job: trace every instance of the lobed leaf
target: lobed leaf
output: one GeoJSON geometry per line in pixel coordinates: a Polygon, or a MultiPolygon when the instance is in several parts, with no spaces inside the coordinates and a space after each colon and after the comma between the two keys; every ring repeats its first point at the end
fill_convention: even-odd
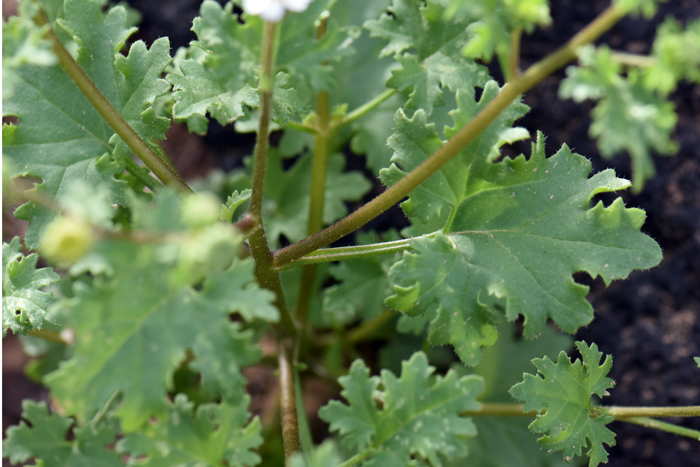
{"type": "MultiPolygon", "coordinates": [[[[187,121],[189,130],[201,134],[206,133],[207,113],[223,125],[245,116],[248,110],[259,107],[258,72],[263,23],[259,17],[245,14],[241,17],[233,12],[233,1],[223,7],[211,0],[202,2],[199,17],[195,18],[192,28],[199,38],[183,53],[187,58],[180,60],[167,76],[175,89],[173,115],[176,120],[187,121]]],[[[314,19],[319,18],[331,1],[315,1],[304,13],[288,15],[279,27],[279,45],[275,61],[275,81],[272,105],[273,119],[284,126],[293,115],[304,114],[320,90],[331,91],[335,84],[331,77],[332,63],[352,53],[350,31],[341,29],[330,19],[326,33],[320,40],[316,39],[314,19]]]]}
{"type": "Polygon", "coordinates": [[[507,319],[511,321],[523,314],[525,336],[531,338],[540,333],[550,318],[563,330],[572,333],[592,320],[594,310],[586,300],[588,287],[575,283],[571,275],[578,271],[585,271],[592,277],[601,276],[606,284],[627,276],[632,270],[649,268],[661,261],[661,250],[653,240],[639,231],[645,216],[641,210],[626,208],[619,198],[607,208],[601,203],[590,209],[590,200],[597,193],[614,191],[630,186],[628,181],[615,177],[613,170],[603,171],[589,178],[591,163],[584,158],[574,154],[564,145],[552,158],[544,155],[544,136],[539,134],[529,161],[522,155],[513,160],[506,158],[502,162],[472,166],[472,183],[466,186],[466,195],[443,232],[416,238],[411,243],[412,249],[389,270],[396,294],[387,299],[387,305],[413,316],[421,316],[429,321],[429,342],[435,345],[452,344],[464,363],[475,366],[480,360],[480,347],[493,344],[497,337],[493,325],[500,319],[488,302],[494,298],[503,302],[507,319]]]}
{"type": "MultiPolygon", "coordinates": [[[[227,270],[211,270],[200,293],[182,281],[182,272],[175,261],[172,245],[136,245],[123,241],[104,241],[97,245],[85,264],[107,264],[111,277],[99,277],[90,285],[76,287],[74,298],[66,302],[65,325],[75,332],[75,355],[47,377],[46,382],[65,410],[83,420],[116,391],[122,392],[123,400],[117,412],[125,432],[135,430],[152,415],[159,416],[166,412],[166,391],[172,384],[172,375],[189,350],[193,358],[188,366],[202,373],[202,385],[210,391],[221,393],[225,401],[236,401],[243,395],[245,381],[239,368],[254,363],[259,357],[259,349],[253,345],[253,334],[240,330],[240,323],[230,322],[229,313],[237,311],[247,318],[275,319],[278,313],[271,305],[273,296],[270,292],[261,290],[254,283],[252,263],[235,261],[227,270]]],[[[212,248],[221,256],[221,248],[212,248]]]]}
{"type": "Polygon", "coordinates": [[[49,413],[45,402],[37,402],[27,399],[22,402],[23,411],[22,416],[30,425],[21,420],[19,425],[8,428],[7,437],[3,442],[3,457],[7,457],[14,464],[36,458],[36,465],[59,466],[81,466],[120,467],[124,465],[117,452],[105,448],[116,441],[117,431],[111,423],[103,423],[96,426],[92,424],[71,430],[75,439],[67,440],[66,435],[75,422],[71,418],[49,413]]]}
{"type": "Polygon", "coordinates": [[[460,49],[467,40],[466,28],[474,20],[463,16],[449,20],[445,20],[443,7],[435,3],[425,3],[418,0],[394,0],[389,10],[391,14],[385,13],[377,20],[366,21],[365,26],[373,37],[378,37],[390,41],[380,53],[380,57],[393,54],[402,67],[392,71],[392,76],[386,83],[387,87],[411,93],[405,107],[413,110],[423,109],[427,116],[431,115],[434,107],[446,104],[442,98],[443,86],[455,93],[459,90],[474,96],[474,86],[483,87],[488,79],[488,72],[485,67],[461,56],[460,49]]]}
{"type": "Polygon", "coordinates": [[[41,288],[61,280],[59,276],[50,268],[36,269],[39,256],[35,253],[25,257],[20,251],[20,242],[19,237],[14,237],[9,244],[3,242],[2,251],[2,333],[4,338],[8,329],[15,334],[24,334],[31,330],[40,330],[48,325],[55,324],[48,315],[49,308],[58,301],[51,293],[41,292],[41,288]]]}
{"type": "Polygon", "coordinates": [[[202,404],[195,408],[193,403],[188,401],[184,394],[178,394],[167,414],[154,423],[146,425],[141,431],[128,434],[117,443],[117,451],[130,455],[138,465],[149,467],[164,467],[178,465],[192,465],[217,467],[223,465],[234,467],[248,467],[257,465],[261,460],[258,454],[253,450],[263,443],[260,420],[256,417],[251,421],[247,408],[250,402],[250,396],[246,395],[233,403],[227,402],[202,404]]]}
{"type": "Polygon", "coordinates": [[[589,346],[580,340],[576,345],[582,357],[582,361],[577,359],[572,365],[571,359],[562,350],[556,364],[547,357],[533,359],[533,364],[537,367],[539,375],[524,374],[524,380],[511,388],[510,395],[525,402],[524,412],[534,410],[541,412],[529,426],[532,431],[546,435],[538,439],[538,443],[549,452],[554,451],[562,451],[566,461],[570,461],[574,456],[581,456],[583,447],[588,447],[586,454],[589,458],[589,466],[594,467],[602,463],[607,463],[608,455],[603,445],[615,446],[615,434],[606,427],[615,418],[604,413],[599,413],[591,403],[591,396],[595,394],[600,397],[609,395],[607,389],[614,387],[614,382],[607,375],[612,365],[612,357],[608,354],[601,366],[600,361],[603,355],[594,343],[589,346]]]}
{"type": "Polygon", "coordinates": [[[654,151],[663,155],[669,155],[677,152],[678,144],[670,139],[670,134],[675,126],[677,119],[673,104],[650,91],[644,84],[643,75],[635,71],[629,71],[626,79],[620,75],[621,67],[614,59],[610,50],[603,46],[597,51],[590,45],[579,52],[579,59],[582,67],[567,67],[567,78],[562,82],[559,93],[562,98],[572,98],[579,102],[586,99],[592,99],[600,101],[592,111],[593,122],[590,128],[591,136],[597,138],[602,157],[609,158],[622,151],[628,151],[633,160],[633,190],[637,192],[641,191],[645,181],[656,173],[650,152],[654,151]]]}
{"type": "MultiPolygon", "coordinates": [[[[3,125],[3,152],[13,163],[14,170],[9,176],[35,176],[43,181],[34,188],[35,195],[60,201],[71,185],[82,183],[91,188],[104,187],[109,193],[110,203],[123,203],[126,183],[114,178],[124,170],[123,158],[131,153],[60,66],[43,66],[24,62],[16,68],[17,81],[14,85],[14,94],[3,103],[3,116],[17,116],[20,125],[3,125]]],[[[106,14],[102,14],[102,2],[95,0],[66,0],[62,17],[56,23],[78,43],[77,62],[106,98],[145,141],[157,149],[153,140],[162,140],[169,125],[169,119],[157,117],[152,106],[155,98],[167,92],[169,84],[159,76],[170,61],[168,39],[158,39],[148,51],[142,41],[134,42],[127,58],[117,53],[135,29],[127,27],[127,16],[123,7],[113,7],[106,14]]],[[[15,217],[31,221],[24,240],[28,248],[35,249],[40,245],[44,232],[56,215],[51,210],[29,201],[15,211],[15,217]]]]}
{"type": "Polygon", "coordinates": [[[412,456],[426,461],[433,466],[443,465],[441,460],[462,457],[467,454],[462,437],[476,435],[471,419],[459,416],[462,411],[479,409],[476,397],[483,388],[483,381],[477,376],[457,377],[454,371],[450,371],[444,376],[432,376],[435,369],[429,365],[425,353],[419,352],[402,364],[402,373],[400,379],[387,369],[382,371],[381,377],[369,377],[369,370],[361,360],[357,360],[352,364],[349,374],[338,379],[344,389],[341,393],[349,404],[332,401],[319,411],[319,416],[330,424],[331,431],[337,431],[343,436],[343,444],[360,451],[368,449],[373,453],[365,465],[407,465],[412,456]],[[377,404],[377,398],[383,401],[382,409],[377,404]]]}
{"type": "MultiPolygon", "coordinates": [[[[512,129],[513,122],[524,115],[528,108],[519,102],[512,104],[497,117],[477,138],[437,172],[410,193],[407,200],[400,205],[410,218],[416,218],[425,224],[444,210],[451,209],[453,213],[469,194],[475,166],[483,165],[499,155],[498,149],[504,144],[528,137],[527,132],[523,129],[512,129]]],[[[385,185],[391,186],[425,160],[444,144],[433,125],[428,123],[426,113],[418,109],[410,120],[400,108],[394,116],[395,133],[388,140],[389,147],[394,150],[391,167],[380,171],[380,178],[385,185]]],[[[486,85],[478,104],[469,93],[457,92],[457,109],[449,113],[455,124],[454,128],[445,128],[445,137],[450,138],[499,94],[499,86],[492,80],[486,85]]]]}
{"type": "Polygon", "coordinates": [[[685,79],[700,84],[700,19],[688,24],[684,31],[677,21],[671,18],[667,18],[658,29],[652,50],[655,61],[652,67],[644,76],[647,87],[657,90],[665,95],[675,90],[678,81],[685,79]]]}

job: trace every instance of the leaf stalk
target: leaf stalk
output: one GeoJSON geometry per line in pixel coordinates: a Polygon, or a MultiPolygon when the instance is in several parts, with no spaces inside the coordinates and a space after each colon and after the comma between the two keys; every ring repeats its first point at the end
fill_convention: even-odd
{"type": "Polygon", "coordinates": [[[578,48],[598,38],[624,16],[624,12],[617,6],[613,5],[607,9],[590,24],[573,37],[569,42],[545,58],[530,67],[514,81],[506,85],[497,96],[464,127],[426,160],[381,194],[351,214],[323,230],[274,253],[274,264],[278,268],[309,253],[334,242],[358,229],[397,203],[441,168],[469,144],[497,118],[503,110],[522,94],[561,67],[576,59],[578,48]]]}
{"type": "MultiPolygon", "coordinates": [[[[165,185],[174,187],[182,191],[192,193],[193,191],[179,175],[165,163],[124,119],[105,97],[65,48],[51,27],[47,29],[46,37],[52,42],[52,50],[56,56],[60,65],[107,123],[127,145],[134,153],[165,185]]],[[[41,25],[49,25],[43,11],[39,11],[36,21],[41,25]]]]}

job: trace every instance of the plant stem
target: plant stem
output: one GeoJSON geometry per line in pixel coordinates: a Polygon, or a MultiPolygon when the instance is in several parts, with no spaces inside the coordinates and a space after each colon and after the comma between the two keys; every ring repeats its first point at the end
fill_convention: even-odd
{"type": "Polygon", "coordinates": [[[627,66],[643,68],[648,68],[653,67],[657,60],[653,57],[645,55],[634,54],[625,52],[619,52],[615,51],[612,56],[613,60],[620,64],[627,66]]]}
{"type": "MultiPolygon", "coordinates": [[[[309,214],[307,226],[307,235],[311,235],[322,229],[326,187],[329,147],[333,132],[330,126],[329,94],[325,91],[319,91],[317,98],[316,119],[314,139],[314,149],[312,163],[309,214]]],[[[308,264],[303,267],[299,293],[295,313],[302,330],[307,326],[309,308],[314,286],[317,266],[313,264],[308,264]]],[[[325,35],[327,28],[327,18],[324,18],[317,27],[316,38],[320,39],[325,35]]]]}
{"type": "Polygon", "coordinates": [[[608,407],[600,407],[608,414],[614,416],[616,420],[622,420],[627,418],[650,417],[700,417],[700,406],[670,407],[619,407],[612,406],[608,407]]]}
{"type": "Polygon", "coordinates": [[[297,328],[287,308],[279,274],[272,266],[273,258],[263,226],[262,205],[270,127],[273,80],[273,61],[276,24],[272,22],[265,22],[261,50],[261,68],[259,89],[260,95],[260,121],[254,154],[251,200],[248,213],[255,226],[249,237],[251,253],[255,263],[255,274],[260,286],[276,293],[275,305],[280,311],[281,320],[274,329],[278,352],[280,387],[280,408],[285,458],[288,462],[292,455],[300,450],[299,433],[295,399],[294,375],[292,365],[292,356],[297,333],[297,328]]]}
{"type": "Polygon", "coordinates": [[[565,45],[539,62],[533,65],[516,79],[504,87],[499,94],[464,127],[431,156],[384,192],[348,216],[329,227],[294,244],[275,252],[275,266],[280,267],[311,252],[329,244],[353,232],[397,203],[436,172],[476,138],[479,134],[489,126],[498,115],[519,96],[558,69],[575,59],[578,48],[595,40],[625,15],[620,8],[614,5],[607,9],[590,24],[576,35],[565,45]]]}
{"type": "Polygon", "coordinates": [[[631,418],[618,419],[623,422],[640,425],[648,428],[652,428],[688,437],[700,441],[700,431],[653,419],[645,417],[635,417],[631,418]]]}
{"type": "Polygon", "coordinates": [[[278,358],[279,368],[281,416],[282,431],[285,459],[288,463],[290,458],[296,453],[300,452],[300,443],[295,394],[293,370],[291,361],[293,342],[289,339],[278,339],[278,358]]]}
{"type": "Polygon", "coordinates": [[[509,52],[508,59],[507,82],[510,82],[519,77],[519,67],[520,45],[522,34],[522,29],[520,28],[511,32],[511,47],[509,52]]]}
{"type": "Polygon", "coordinates": [[[130,157],[124,157],[125,164],[127,171],[147,187],[153,192],[157,192],[162,186],[157,181],[153,179],[148,175],[142,174],[137,163],[130,157]]]}
{"type": "Polygon", "coordinates": [[[301,258],[286,264],[278,269],[283,270],[302,265],[323,263],[346,260],[353,260],[396,253],[410,249],[410,241],[415,238],[409,238],[396,241],[374,244],[346,247],[342,247],[317,250],[301,258]]]}
{"type": "Polygon", "coordinates": [[[299,122],[290,121],[289,120],[285,126],[285,128],[287,128],[292,129],[298,131],[306,132],[307,133],[316,134],[316,129],[312,127],[299,122]]]}
{"type": "Polygon", "coordinates": [[[41,330],[31,330],[27,332],[27,336],[28,335],[35,337],[40,338],[47,341],[63,345],[69,345],[61,336],[60,334],[54,331],[43,329],[41,330]]]}
{"type": "Polygon", "coordinates": [[[372,450],[369,448],[362,451],[346,461],[338,465],[337,467],[349,467],[357,465],[371,456],[372,450]]]}
{"type": "MultiPolygon", "coordinates": [[[[186,192],[193,192],[180,176],[167,165],[122,117],[85,73],[59,40],[52,28],[49,28],[45,36],[52,41],[52,49],[56,56],[61,67],[71,78],[80,90],[109,125],[134,153],[165,185],[172,186],[186,192]]],[[[48,23],[42,11],[36,18],[43,25],[48,23]]]]}
{"type": "Polygon", "coordinates": [[[121,393],[121,391],[117,389],[110,397],[105,404],[96,414],[91,421],[91,424],[93,428],[97,426],[104,418],[121,393]]]}
{"type": "Polygon", "coordinates": [[[397,92],[396,89],[388,89],[381,94],[364,104],[345,116],[342,120],[338,121],[333,127],[334,131],[354,122],[376,108],[391,97],[397,92]]]}
{"type": "MultiPolygon", "coordinates": [[[[624,421],[629,418],[652,417],[696,417],[700,416],[700,406],[668,407],[633,407],[597,406],[595,410],[599,413],[605,413],[613,416],[617,420],[624,421]]],[[[474,411],[467,411],[459,414],[463,416],[533,416],[537,414],[537,411],[523,412],[524,404],[492,403],[482,403],[482,410],[474,411]]]]}

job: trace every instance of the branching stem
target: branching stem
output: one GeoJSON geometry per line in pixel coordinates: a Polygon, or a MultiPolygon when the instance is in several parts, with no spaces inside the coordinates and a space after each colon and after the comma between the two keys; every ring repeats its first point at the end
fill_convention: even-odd
{"type": "Polygon", "coordinates": [[[358,229],[400,201],[448,162],[490,125],[497,116],[520,95],[557,70],[575,59],[577,51],[581,46],[590,43],[598,38],[624,16],[624,12],[614,4],[607,9],[590,24],[576,35],[565,45],[539,62],[533,65],[516,79],[503,88],[498,96],[494,99],[474,118],[430,157],[384,192],[348,216],[329,227],[294,244],[275,252],[275,266],[280,267],[311,252],[334,242],[358,229]]]}

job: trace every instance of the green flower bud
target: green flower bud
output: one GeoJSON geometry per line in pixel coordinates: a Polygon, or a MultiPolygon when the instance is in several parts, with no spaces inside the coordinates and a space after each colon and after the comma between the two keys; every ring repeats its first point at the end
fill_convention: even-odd
{"type": "Polygon", "coordinates": [[[215,195],[208,193],[201,193],[203,194],[188,196],[183,201],[182,208],[183,220],[187,226],[194,228],[204,227],[215,223],[219,220],[221,209],[221,202],[215,195]]]}
{"type": "Polygon", "coordinates": [[[67,218],[60,218],[51,224],[46,231],[43,243],[41,247],[41,253],[53,262],[72,264],[82,258],[94,242],[95,239],[91,225],[85,221],[67,218]]]}

